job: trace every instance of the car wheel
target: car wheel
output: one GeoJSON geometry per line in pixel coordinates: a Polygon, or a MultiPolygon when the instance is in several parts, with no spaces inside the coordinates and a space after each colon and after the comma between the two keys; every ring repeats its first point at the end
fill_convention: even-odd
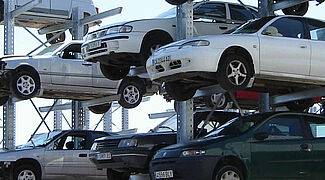
{"type": "Polygon", "coordinates": [[[142,100],[143,94],[144,94],[146,89],[145,85],[143,81],[137,78],[125,78],[122,82],[117,93],[121,95],[120,100],[118,101],[121,106],[128,109],[137,107],[141,102],[142,100]]]}
{"type": "Polygon", "coordinates": [[[26,164],[24,165],[25,164],[18,166],[14,171],[14,180],[41,180],[41,172],[38,171],[34,166],[26,164]]]}
{"type": "Polygon", "coordinates": [[[165,84],[165,88],[168,95],[173,99],[177,101],[185,101],[190,99],[194,96],[196,92],[196,88],[188,88],[186,84],[176,81],[174,82],[166,82],[165,84]]]}
{"type": "Polygon", "coordinates": [[[222,59],[218,68],[217,74],[217,78],[220,85],[223,89],[232,91],[241,90],[246,88],[249,82],[252,75],[252,71],[246,59],[238,55],[229,55],[222,59]]]}
{"type": "Polygon", "coordinates": [[[308,0],[307,2],[302,3],[288,8],[282,9],[282,12],[286,15],[294,15],[303,16],[307,13],[309,6],[308,0]]]}
{"type": "Polygon", "coordinates": [[[143,45],[142,45],[140,53],[141,60],[140,64],[143,66],[146,66],[146,62],[148,58],[152,55],[154,51],[160,47],[172,42],[173,40],[168,34],[162,33],[158,33],[154,35],[150,35],[144,39],[143,45]]]}
{"type": "Polygon", "coordinates": [[[89,110],[95,114],[103,114],[107,112],[111,107],[111,103],[107,103],[105,104],[93,106],[88,107],[89,110]]]}
{"type": "Polygon", "coordinates": [[[2,106],[8,101],[9,97],[10,96],[2,96],[4,97],[0,97],[0,106],[2,106]]]}
{"type": "Polygon", "coordinates": [[[168,4],[176,5],[180,5],[188,1],[186,0],[166,0],[166,2],[170,3],[168,4]]]}
{"type": "Polygon", "coordinates": [[[126,172],[121,172],[115,171],[111,169],[107,169],[107,179],[110,180],[129,180],[130,176],[130,174],[126,172]]]}
{"type": "Polygon", "coordinates": [[[128,74],[130,70],[130,67],[122,67],[122,68],[110,66],[111,65],[107,65],[100,63],[100,68],[103,75],[107,78],[111,80],[119,80],[125,78],[128,74]]]}
{"type": "Polygon", "coordinates": [[[229,98],[227,94],[221,93],[219,94],[214,94],[210,96],[205,97],[205,102],[208,108],[214,108],[216,105],[216,108],[217,110],[224,109],[227,105],[229,101],[229,98]]]}
{"type": "Polygon", "coordinates": [[[217,173],[215,179],[216,180],[244,180],[244,178],[243,174],[237,167],[229,165],[222,167],[217,173]]]}
{"type": "Polygon", "coordinates": [[[15,73],[12,78],[10,82],[10,88],[13,95],[19,99],[26,100],[24,99],[29,99],[35,96],[35,94],[39,91],[40,85],[39,79],[38,79],[36,75],[28,71],[20,71],[16,73],[15,73]]]}
{"type": "MultiPolygon", "coordinates": [[[[48,42],[51,44],[59,43],[60,42],[64,42],[66,37],[65,38],[65,34],[63,31],[63,33],[59,35],[60,36],[48,42]]],[[[49,33],[47,34],[46,35],[46,39],[49,40],[50,39],[58,33],[49,33]]]]}
{"type": "Polygon", "coordinates": [[[295,111],[299,112],[308,110],[314,103],[314,101],[311,97],[310,99],[306,99],[294,101],[289,102],[285,103],[285,106],[291,111],[295,111]]]}

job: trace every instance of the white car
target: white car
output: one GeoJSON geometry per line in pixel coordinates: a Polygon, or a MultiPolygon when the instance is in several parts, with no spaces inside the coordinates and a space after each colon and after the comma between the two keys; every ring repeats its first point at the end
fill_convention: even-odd
{"type": "MultiPolygon", "coordinates": [[[[130,77],[126,78],[122,81],[115,81],[105,78],[100,71],[99,63],[86,62],[82,59],[81,50],[82,41],[73,41],[64,43],[58,43],[48,47],[43,50],[35,56],[9,56],[1,58],[0,82],[0,104],[3,105],[11,94],[19,99],[28,99],[34,97],[67,99],[82,100],[88,100],[111,95],[122,94],[118,104],[126,108],[133,108],[140,104],[143,95],[151,95],[158,91],[158,87],[152,83],[149,79],[144,79],[137,77],[130,77]]],[[[100,114],[108,111],[112,103],[106,103],[108,104],[89,107],[92,112],[100,114]]]]}
{"type": "Polygon", "coordinates": [[[0,151],[0,167],[1,175],[0,179],[9,180],[7,179],[20,180],[62,179],[72,179],[72,177],[79,179],[107,179],[107,169],[97,169],[95,165],[89,160],[90,150],[95,139],[115,135],[115,133],[97,131],[81,130],[66,130],[64,131],[56,131],[35,135],[33,139],[21,146],[17,146],[15,150],[6,150],[0,151]]]}
{"type": "MultiPolygon", "coordinates": [[[[176,40],[176,9],[174,8],[152,19],[145,19],[119,23],[108,25],[88,34],[85,42],[82,47],[82,51],[85,61],[95,62],[99,61],[101,64],[101,70],[105,77],[114,80],[122,79],[127,75],[131,66],[144,66],[147,59],[151,54],[153,50],[160,46],[167,44],[176,40]]],[[[257,17],[257,12],[256,8],[233,3],[213,1],[205,1],[201,2],[195,3],[194,8],[194,36],[213,34],[221,34],[236,27],[250,19],[257,17]]]]}
{"type": "Polygon", "coordinates": [[[230,91],[234,91],[247,88],[253,76],[256,82],[253,87],[265,89],[277,93],[293,91],[308,87],[325,85],[325,64],[324,60],[325,54],[325,22],[309,18],[305,18],[300,16],[273,16],[259,19],[253,20],[239,28],[231,34],[204,36],[184,40],[173,43],[160,48],[149,58],[146,65],[147,71],[151,79],[155,81],[164,81],[166,90],[169,95],[175,99],[180,101],[190,99],[194,94],[198,88],[215,84],[219,84],[223,88],[230,91]],[[283,88],[282,91],[275,91],[279,88],[283,88]]]}
{"type": "MultiPolygon", "coordinates": [[[[85,17],[90,16],[98,14],[96,8],[94,5],[92,0],[43,0],[40,4],[18,16],[16,19],[17,20],[27,27],[40,29],[49,27],[55,25],[61,24],[71,20],[72,18],[72,9],[78,6],[85,17]]],[[[16,8],[21,7],[32,0],[14,0],[15,2],[16,8]]],[[[65,40],[65,35],[64,33],[58,38],[51,41],[52,44],[57,42],[61,42],[65,40]]],[[[4,4],[3,0],[0,0],[0,12],[4,12],[4,4]]],[[[55,33],[49,33],[45,36],[49,39],[53,37],[55,33]]],[[[88,31],[88,25],[86,25],[84,30],[86,35],[88,31]]],[[[100,21],[95,21],[97,22],[89,24],[92,26],[100,23],[100,21]]],[[[3,16],[0,20],[3,21],[3,16]]]]}

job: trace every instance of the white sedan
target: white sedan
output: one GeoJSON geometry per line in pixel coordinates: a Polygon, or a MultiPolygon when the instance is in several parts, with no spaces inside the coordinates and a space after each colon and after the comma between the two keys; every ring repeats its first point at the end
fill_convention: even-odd
{"type": "Polygon", "coordinates": [[[282,82],[281,87],[288,87],[294,84],[301,84],[295,88],[297,89],[307,86],[314,86],[325,85],[324,62],[325,52],[323,49],[325,46],[325,22],[318,20],[296,16],[282,16],[276,17],[272,16],[250,21],[239,28],[234,32],[230,34],[205,36],[179,41],[160,48],[148,59],[146,66],[148,72],[151,79],[155,81],[164,81],[167,93],[176,100],[186,100],[191,98],[198,88],[215,84],[220,84],[221,87],[227,90],[234,91],[247,88],[253,77],[260,82],[267,82],[272,81],[276,84],[282,82]]]}
{"type": "MultiPolygon", "coordinates": [[[[73,42],[59,43],[55,44],[46,48],[35,56],[12,56],[2,57],[0,62],[1,66],[0,73],[0,105],[4,104],[11,94],[19,99],[28,99],[34,97],[67,99],[82,100],[87,100],[111,95],[122,94],[118,104],[126,108],[134,108],[140,104],[143,95],[147,95],[154,94],[159,89],[148,80],[137,77],[128,77],[121,81],[113,81],[108,79],[103,76],[100,70],[99,63],[85,62],[82,57],[81,52],[82,41],[71,41],[73,42]]],[[[109,110],[111,103],[89,107],[92,112],[100,114],[109,110]]]]}

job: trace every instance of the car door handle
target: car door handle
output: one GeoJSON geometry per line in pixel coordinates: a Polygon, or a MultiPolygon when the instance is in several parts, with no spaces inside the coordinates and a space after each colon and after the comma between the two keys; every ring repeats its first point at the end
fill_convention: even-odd
{"type": "Polygon", "coordinates": [[[312,150],[310,149],[308,144],[301,144],[300,146],[301,150],[310,152],[312,150]]]}
{"type": "Polygon", "coordinates": [[[220,26],[219,29],[224,30],[228,29],[228,27],[222,26],[220,26]]]}
{"type": "Polygon", "coordinates": [[[87,157],[89,155],[85,154],[79,154],[79,157],[87,157]]]}
{"type": "Polygon", "coordinates": [[[92,66],[92,64],[88,63],[84,63],[81,65],[88,66],[92,66]]]}
{"type": "Polygon", "coordinates": [[[307,45],[300,45],[300,48],[304,48],[303,49],[307,48],[307,45]]]}

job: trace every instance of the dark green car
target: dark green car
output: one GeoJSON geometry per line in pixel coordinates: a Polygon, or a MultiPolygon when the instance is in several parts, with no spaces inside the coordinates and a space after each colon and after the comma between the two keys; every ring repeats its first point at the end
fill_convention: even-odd
{"type": "Polygon", "coordinates": [[[321,180],[325,179],[325,117],[314,114],[286,112],[275,112],[271,113],[258,114],[236,118],[223,125],[219,128],[205,137],[186,144],[180,144],[169,146],[158,151],[153,158],[150,165],[150,172],[152,179],[173,179],[196,180],[235,180],[262,179],[266,180],[273,179],[304,179],[321,180]]]}

